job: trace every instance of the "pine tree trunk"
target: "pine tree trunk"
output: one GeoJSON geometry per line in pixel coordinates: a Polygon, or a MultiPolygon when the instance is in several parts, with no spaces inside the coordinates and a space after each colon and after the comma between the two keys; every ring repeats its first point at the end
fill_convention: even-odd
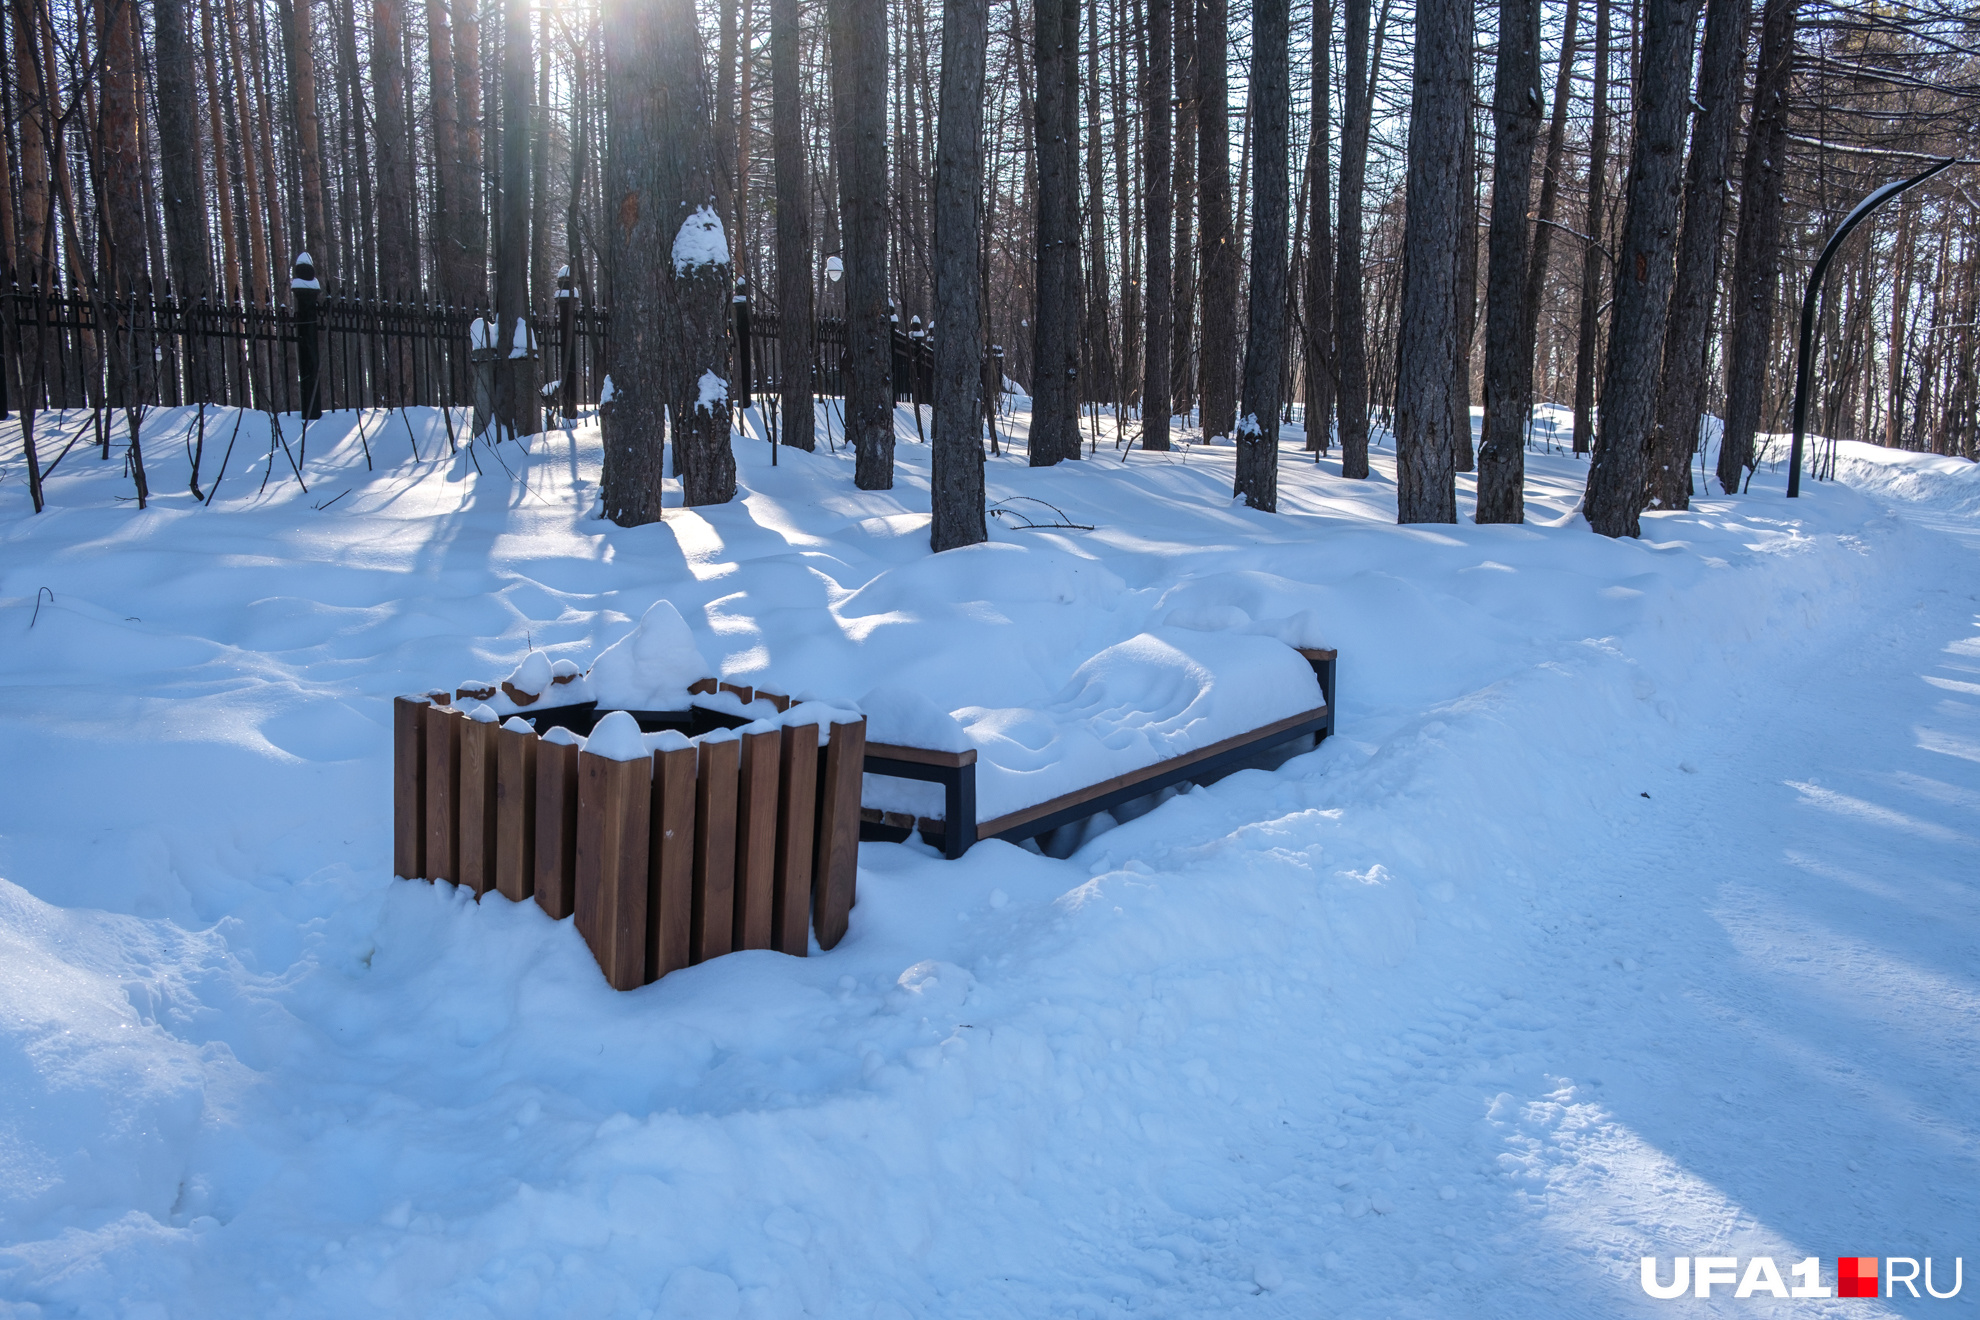
{"type": "Polygon", "coordinates": [[[1236,426],[1236,487],[1251,508],[1269,512],[1277,509],[1278,428],[1284,362],[1287,295],[1289,182],[1289,0],[1254,0],[1251,84],[1255,203],[1252,209],[1250,261],[1251,274],[1241,413],[1236,426]]]}
{"type": "Polygon", "coordinates": [[[1676,225],[1682,173],[1682,152],[1698,0],[1673,0],[1645,6],[1640,40],[1641,74],[1636,84],[1633,139],[1622,234],[1617,249],[1619,267],[1596,439],[1583,506],[1591,528],[1606,536],[1637,536],[1644,501],[1673,271],[1676,225]]]}
{"type": "Polygon", "coordinates": [[[1079,326],[1081,299],[1078,145],[1078,0],[1037,0],[1034,35],[1037,76],[1036,117],[1039,165],[1037,209],[1037,264],[1033,402],[1028,461],[1034,467],[1079,458],[1078,403],[1079,326]]]}
{"type": "Polygon", "coordinates": [[[935,352],[931,500],[931,546],[936,552],[987,540],[981,431],[983,361],[979,259],[981,198],[983,194],[983,108],[989,0],[945,0],[941,52],[941,92],[935,208],[934,315],[935,352]]]}
{"type": "Polygon", "coordinates": [[[314,46],[313,0],[294,0],[288,43],[302,201],[303,240],[321,283],[335,277],[334,256],[328,235],[324,192],[320,117],[318,112],[314,46]]]}
{"type": "Polygon", "coordinates": [[[501,157],[496,259],[494,276],[498,358],[496,418],[519,437],[536,433],[539,417],[533,356],[515,356],[518,339],[525,336],[530,307],[531,136],[533,131],[533,43],[526,0],[505,0],[501,103],[501,157]]]}
{"type": "Polygon", "coordinates": [[[663,425],[671,417],[682,472],[684,504],[725,503],[735,491],[727,386],[730,265],[718,215],[708,205],[718,173],[713,132],[704,90],[703,54],[692,0],[609,0],[602,15],[607,83],[607,160],[604,191],[614,296],[608,348],[614,397],[603,412],[605,465],[602,481],[605,515],[623,527],[655,521],[662,515],[663,425]]]}
{"type": "Polygon", "coordinates": [[[526,306],[539,306],[554,296],[555,280],[548,250],[549,222],[549,126],[551,51],[549,6],[537,8],[538,24],[538,51],[531,149],[532,160],[530,206],[529,282],[525,292],[526,306]]]}
{"type": "Polygon", "coordinates": [[[442,304],[458,303],[473,286],[460,269],[462,252],[459,240],[457,210],[462,201],[463,185],[459,175],[459,127],[451,33],[445,0],[425,0],[428,60],[430,68],[429,91],[435,164],[432,189],[433,215],[429,226],[434,256],[435,283],[442,304]]]}
{"type": "Polygon", "coordinates": [[[134,28],[135,6],[124,0],[96,0],[101,69],[96,131],[102,231],[108,242],[109,260],[101,265],[110,291],[119,294],[141,288],[146,273],[145,216],[142,193],[142,168],[138,138],[138,72],[134,28]]]}
{"type": "Polygon", "coordinates": [[[1463,138],[1469,113],[1466,66],[1471,58],[1469,9],[1463,0],[1419,0],[1416,13],[1414,85],[1407,158],[1402,301],[1398,347],[1395,427],[1399,523],[1455,522],[1455,438],[1451,433],[1451,366],[1457,347],[1454,250],[1460,240],[1459,213],[1469,185],[1462,177],[1463,138]]]}
{"type": "Polygon", "coordinates": [[[1683,218],[1658,399],[1648,501],[1653,508],[1688,508],[1691,491],[1690,461],[1697,448],[1709,374],[1707,359],[1713,304],[1718,287],[1730,148],[1741,87],[1745,37],[1751,21],[1749,0],[1708,0],[1689,158],[1685,188],[1683,218]]]}
{"type": "Polygon", "coordinates": [[[1174,204],[1172,143],[1173,0],[1149,0],[1147,40],[1150,49],[1143,98],[1143,160],[1145,204],[1146,284],[1145,332],[1141,408],[1141,447],[1161,453],[1170,449],[1171,341],[1174,331],[1174,279],[1171,242],[1174,204]]]}
{"type": "Polygon", "coordinates": [[[1236,363],[1239,260],[1233,237],[1228,91],[1228,0],[1197,0],[1199,202],[1202,273],[1201,296],[1201,334],[1198,361],[1198,389],[1203,437],[1230,436],[1235,429],[1237,400],[1236,363]]]}
{"type": "Polygon", "coordinates": [[[1609,129],[1608,78],[1610,59],[1610,0],[1595,0],[1597,14],[1592,93],[1587,205],[1585,214],[1577,340],[1576,377],[1573,412],[1573,452],[1578,455],[1589,452],[1593,431],[1595,364],[1604,257],[1601,247],[1609,129]]]}
{"type": "Polygon", "coordinates": [[[1334,251],[1330,231],[1332,204],[1328,169],[1333,137],[1331,110],[1331,51],[1333,27],[1333,0],[1314,0],[1312,105],[1307,170],[1310,189],[1309,234],[1304,271],[1304,336],[1306,449],[1319,453],[1328,452],[1333,424],[1336,367],[1333,338],[1334,300],[1334,251]]]}
{"type": "Polygon", "coordinates": [[[1474,113],[1476,43],[1475,22],[1467,19],[1464,38],[1473,55],[1464,65],[1466,77],[1463,94],[1467,108],[1462,127],[1460,168],[1461,190],[1457,220],[1458,241],[1454,251],[1453,293],[1456,341],[1451,362],[1450,408],[1454,471],[1470,473],[1476,468],[1471,425],[1471,367],[1478,320],[1478,267],[1480,191],[1482,184],[1477,167],[1477,127],[1474,113]]]}
{"type": "Polygon", "coordinates": [[[832,23],[832,76],[836,139],[841,163],[840,193],[845,252],[846,323],[845,434],[855,451],[855,486],[867,489],[892,489],[894,444],[890,306],[887,289],[888,215],[886,67],[887,35],[885,0],[830,0],[832,23]]]}
{"type": "Polygon", "coordinates": [[[1477,523],[1523,523],[1524,433],[1531,413],[1532,359],[1524,312],[1528,275],[1531,162],[1539,124],[1540,0],[1500,0],[1498,49],[1495,73],[1493,194],[1488,252],[1483,439],[1479,451],[1476,518],[1477,523]]]}
{"type": "Polygon", "coordinates": [[[1186,418],[1195,397],[1195,378],[1192,359],[1196,320],[1197,264],[1194,240],[1196,198],[1196,163],[1197,109],[1200,103],[1194,0],[1172,0],[1176,30],[1176,135],[1174,155],[1175,235],[1172,258],[1174,269],[1172,308],[1175,327],[1170,360],[1172,411],[1186,418]]]}
{"type": "Polygon", "coordinates": [[[158,125],[163,192],[162,200],[174,290],[182,302],[210,297],[212,282],[201,146],[197,112],[198,99],[194,61],[185,0],[153,0],[154,36],[157,67],[158,125]]]}
{"type": "Polygon", "coordinates": [[[1341,449],[1343,478],[1368,478],[1368,409],[1365,311],[1362,265],[1362,197],[1370,128],[1369,27],[1371,0],[1346,0],[1344,32],[1345,70],[1335,309],[1336,319],[1335,345],[1338,391],[1338,436],[1341,449]]]}
{"type": "Polygon", "coordinates": [[[479,14],[474,0],[453,0],[452,25],[456,110],[459,125],[458,153],[453,167],[455,186],[450,196],[456,238],[455,273],[451,295],[459,306],[485,306],[488,284],[488,225],[483,184],[484,143],[479,14]]]}
{"type": "Polygon", "coordinates": [[[1573,79],[1580,0],[1566,0],[1561,51],[1542,169],[1542,182],[1528,263],[1522,315],[1521,359],[1529,364],[1529,399],[1533,397],[1534,385],[1531,379],[1535,361],[1539,312],[1548,271],[1549,253],[1557,208],[1570,93],[1573,79]]]}
{"type": "Polygon", "coordinates": [[[801,0],[771,0],[772,124],[776,196],[777,283],[782,364],[781,443],[810,452],[816,447],[812,373],[814,356],[813,250],[801,98],[801,0]]]}
{"type": "Polygon", "coordinates": [[[1745,472],[1753,465],[1753,441],[1758,426],[1774,334],[1773,324],[1781,241],[1782,181],[1785,167],[1796,11],[1800,0],[1767,0],[1764,6],[1754,99],[1743,166],[1733,279],[1729,292],[1731,326],[1727,338],[1724,433],[1716,471],[1725,493],[1738,494],[1745,472]]]}
{"type": "Polygon", "coordinates": [[[54,111],[46,87],[47,65],[36,57],[40,46],[40,9],[29,0],[12,0],[10,7],[17,112],[20,118],[20,269],[28,282],[45,286],[53,280],[55,250],[48,138],[54,111]]]}

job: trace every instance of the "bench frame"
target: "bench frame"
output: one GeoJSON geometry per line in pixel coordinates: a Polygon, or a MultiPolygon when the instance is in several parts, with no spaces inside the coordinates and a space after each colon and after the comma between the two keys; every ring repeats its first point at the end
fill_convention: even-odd
{"type": "Polygon", "coordinates": [[[1219,742],[985,822],[976,821],[976,750],[947,752],[868,741],[865,748],[864,773],[940,784],[944,790],[945,815],[941,822],[888,813],[875,820],[862,816],[860,838],[869,841],[902,841],[918,827],[927,840],[939,833],[945,858],[960,859],[978,839],[998,838],[1013,842],[1041,835],[1064,825],[1182,782],[1202,782],[1297,738],[1313,735],[1316,746],[1335,731],[1335,683],[1338,652],[1334,649],[1296,648],[1312,667],[1320,685],[1324,705],[1219,742]]]}

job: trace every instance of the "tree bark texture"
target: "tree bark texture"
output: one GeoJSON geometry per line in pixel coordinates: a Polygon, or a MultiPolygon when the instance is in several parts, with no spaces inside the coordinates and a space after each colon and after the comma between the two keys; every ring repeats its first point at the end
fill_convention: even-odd
{"type": "Polygon", "coordinates": [[[1234,240],[1231,187],[1228,73],[1228,0],[1197,0],[1199,239],[1202,266],[1198,368],[1198,393],[1203,437],[1230,436],[1235,429],[1237,396],[1236,365],[1239,256],[1234,240]]]}
{"type": "Polygon", "coordinates": [[[1558,204],[1570,95],[1572,87],[1580,0],[1567,0],[1563,20],[1562,45],[1542,166],[1541,189],[1531,241],[1521,323],[1521,360],[1528,364],[1529,400],[1535,396],[1531,376],[1534,369],[1539,315],[1548,269],[1548,261],[1558,204]]]}
{"type": "Polygon", "coordinates": [[[172,280],[179,298],[192,301],[209,297],[212,291],[208,222],[198,121],[195,68],[185,0],[157,0],[153,3],[162,198],[172,280]]]}
{"type": "Polygon", "coordinates": [[[1670,301],[1650,475],[1649,507],[1688,509],[1691,491],[1690,458],[1697,448],[1709,377],[1707,358],[1714,298],[1717,291],[1731,140],[1741,88],[1745,40],[1750,18],[1749,0],[1708,0],[1688,164],[1675,281],[1670,301]]]}
{"type": "Polygon", "coordinates": [[[1289,176],[1289,0],[1254,0],[1251,81],[1254,203],[1251,224],[1251,277],[1240,417],[1236,426],[1236,490],[1254,510],[1277,511],[1278,436],[1285,346],[1288,270],[1289,176]]]}
{"type": "Polygon", "coordinates": [[[1583,512],[1593,530],[1608,536],[1638,536],[1656,414],[1656,402],[1673,271],[1683,160],[1682,156],[1698,0],[1657,0],[1644,6],[1640,39],[1641,71],[1636,87],[1633,139],[1609,341],[1596,437],[1583,512]]]}
{"type": "Polygon", "coordinates": [[[1462,0],[1418,0],[1414,58],[1414,89],[1409,135],[1395,423],[1399,523],[1455,522],[1455,438],[1451,433],[1452,362],[1457,345],[1454,250],[1459,240],[1460,204],[1470,185],[1462,176],[1463,138],[1469,113],[1464,65],[1471,59],[1469,6],[1462,0]]]}
{"type": "Polygon", "coordinates": [[[605,516],[625,527],[661,518],[664,422],[671,416],[686,505],[723,503],[733,496],[735,481],[727,391],[730,286],[725,244],[716,263],[695,258],[710,250],[708,226],[721,223],[708,204],[715,182],[714,142],[704,90],[702,50],[692,0],[608,0],[603,16],[607,72],[607,163],[605,177],[610,257],[615,276],[609,348],[614,398],[604,413],[605,470],[602,483],[605,516]]]}
{"type": "Polygon", "coordinates": [[[1478,459],[1476,521],[1482,524],[1523,522],[1524,434],[1531,411],[1532,361],[1524,314],[1528,269],[1531,166],[1540,113],[1540,6],[1538,0],[1501,0],[1493,109],[1495,131],[1493,191],[1488,248],[1483,440],[1478,459]]]}
{"type": "Polygon", "coordinates": [[[1764,391],[1766,366],[1772,346],[1781,243],[1782,181],[1786,157],[1795,22],[1799,0],[1767,0],[1764,7],[1753,105],[1742,172],[1740,216],[1736,239],[1733,277],[1729,291],[1731,325],[1727,338],[1724,434],[1716,470],[1724,492],[1738,494],[1746,471],[1753,466],[1753,447],[1764,391]]]}
{"type": "Polygon", "coordinates": [[[456,112],[459,124],[457,156],[453,166],[457,186],[450,198],[458,253],[454,296],[461,305],[484,305],[487,289],[488,223],[482,182],[484,145],[482,118],[480,24],[475,0],[452,0],[452,25],[456,112]]]}
{"type": "MultiPolygon", "coordinates": [[[[288,44],[291,68],[290,87],[293,100],[299,180],[302,194],[302,238],[320,282],[335,278],[337,273],[327,225],[323,180],[320,116],[318,112],[314,44],[314,13],[312,0],[294,0],[288,44]]],[[[434,77],[452,76],[445,63],[435,66],[434,77]]]]}
{"type": "Polygon", "coordinates": [[[979,258],[983,185],[983,96],[988,28],[988,0],[944,0],[935,210],[934,309],[934,403],[932,423],[931,545],[935,552],[987,541],[981,399],[983,349],[979,258]]]}
{"type": "Polygon", "coordinates": [[[1313,0],[1313,69],[1307,174],[1312,198],[1309,210],[1310,229],[1304,268],[1303,356],[1305,364],[1305,413],[1306,449],[1327,453],[1332,430],[1335,390],[1333,271],[1334,255],[1330,224],[1332,216],[1329,161],[1333,138],[1331,118],[1331,57],[1333,10],[1332,0],[1313,0]]]}
{"type": "Polygon", "coordinates": [[[1368,409],[1365,310],[1363,282],[1362,197],[1370,130],[1369,45],[1370,0],[1345,0],[1344,51],[1345,69],[1340,193],[1337,232],[1338,256],[1335,299],[1338,426],[1343,478],[1368,478],[1368,409]]]}
{"type": "Polygon", "coordinates": [[[1610,0],[1597,0],[1587,197],[1583,226],[1582,276],[1578,314],[1576,369],[1573,415],[1573,452],[1578,455],[1588,452],[1592,442],[1597,337],[1605,255],[1601,248],[1609,130],[1608,77],[1610,58],[1610,0]]]}
{"type": "Polygon", "coordinates": [[[802,52],[801,0],[771,0],[772,128],[776,198],[777,291],[782,362],[781,443],[809,452],[816,448],[812,369],[815,352],[814,335],[813,249],[801,99],[802,52]]]}
{"type": "Polygon", "coordinates": [[[830,0],[835,127],[841,164],[840,201],[845,250],[846,326],[845,434],[855,451],[855,485],[861,489],[891,489],[894,445],[890,305],[887,290],[888,216],[886,128],[886,0],[830,0]]]}
{"type": "Polygon", "coordinates": [[[1456,223],[1458,240],[1452,255],[1455,265],[1453,289],[1456,342],[1450,363],[1451,383],[1449,398],[1454,471],[1469,473],[1476,469],[1471,423],[1471,363],[1478,322],[1478,268],[1480,191],[1482,184],[1477,167],[1477,124],[1473,108],[1476,97],[1475,72],[1476,48],[1475,18],[1468,14],[1463,37],[1472,56],[1463,63],[1466,77],[1463,92],[1466,109],[1461,137],[1460,190],[1456,223]]]}
{"type": "Polygon", "coordinates": [[[1171,229],[1174,222],[1173,158],[1173,0],[1149,0],[1148,61],[1144,101],[1143,168],[1145,181],[1144,238],[1146,249],[1146,298],[1141,405],[1141,445],[1144,450],[1162,452],[1170,449],[1171,364],[1170,353],[1174,326],[1173,271],[1171,229]]]}
{"type": "Polygon", "coordinates": [[[1034,322],[1033,403],[1028,462],[1036,467],[1081,457],[1078,424],[1078,340],[1081,293],[1077,119],[1078,99],[1078,0],[1037,0],[1034,35],[1037,76],[1036,116],[1038,156],[1036,317],[1034,322]]]}
{"type": "MultiPolygon", "coordinates": [[[[529,348],[524,327],[530,310],[531,139],[533,119],[533,42],[527,0],[504,0],[504,39],[501,87],[501,154],[497,258],[495,270],[495,300],[498,359],[496,417],[517,435],[531,435],[539,428],[540,400],[537,394],[534,351],[515,356],[518,338],[529,348]]],[[[398,0],[377,0],[382,6],[398,0]]]]}

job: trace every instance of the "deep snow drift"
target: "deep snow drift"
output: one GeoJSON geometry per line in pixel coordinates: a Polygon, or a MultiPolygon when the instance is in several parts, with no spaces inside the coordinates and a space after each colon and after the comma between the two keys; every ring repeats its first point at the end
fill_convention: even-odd
{"type": "MultiPolygon", "coordinates": [[[[310,428],[305,495],[252,417],[211,508],[183,496],[185,411],[157,413],[148,427],[154,508],[136,512],[118,463],[71,451],[33,517],[16,457],[0,478],[0,1212],[0,1312],[58,1316],[1162,1316],[1776,1314],[1805,1302],[1650,1300],[1637,1285],[1641,1255],[1826,1256],[1872,1254],[1976,1260],[1980,1036],[1980,468],[1845,446],[1841,481],[1785,503],[1779,476],[1646,522],[1641,542],[1595,538],[1573,511],[1585,468],[1567,456],[1530,455],[1529,525],[1395,528],[1391,463],[1357,484],[1286,442],[1277,517],[1232,506],[1229,448],[1097,459],[1034,473],[1019,454],[990,460],[991,495],[1043,498],[1092,531],[1005,530],[988,545],[932,558],[926,549],[926,454],[904,414],[896,492],[854,491],[849,458],[739,442],[740,498],[631,531],[595,519],[595,430],[450,456],[437,414],[371,414],[362,446],[347,413],[310,428]],[[1340,734],[1315,752],[1184,794],[1055,860],[993,842],[950,864],[917,844],[865,846],[850,936],[827,956],[731,955],[627,995],[609,991],[569,921],[389,875],[389,696],[513,670],[531,649],[587,663],[664,596],[723,676],[843,703],[884,688],[912,711],[1041,712],[1106,648],[1169,627],[1215,636],[1308,611],[1341,650],[1340,734]]],[[[1832,1303],[1866,1315],[1971,1305],[1962,1300],[1832,1303]]],[[[1002,734],[1035,749],[1066,732],[1000,716],[1002,734]]]]}

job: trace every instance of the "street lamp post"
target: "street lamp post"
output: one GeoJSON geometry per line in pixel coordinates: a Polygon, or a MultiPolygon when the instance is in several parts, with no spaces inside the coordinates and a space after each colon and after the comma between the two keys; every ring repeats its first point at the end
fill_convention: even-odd
{"type": "Polygon", "coordinates": [[[1955,158],[1947,158],[1911,178],[1883,185],[1864,198],[1849,214],[1833,234],[1816,264],[1806,287],[1802,304],[1793,413],[1793,428],[1787,498],[1798,498],[1806,425],[1807,393],[1811,368],[1816,301],[1823,280],[1836,252],[1854,228],[1885,203],[1909,189],[1926,181],[1957,162],[1955,158]]]}

